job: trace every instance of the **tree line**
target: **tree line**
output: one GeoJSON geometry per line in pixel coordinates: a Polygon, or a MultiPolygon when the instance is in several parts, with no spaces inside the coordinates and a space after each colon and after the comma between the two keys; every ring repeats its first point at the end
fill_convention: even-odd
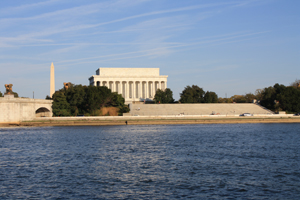
{"type": "Polygon", "coordinates": [[[300,112],[300,88],[298,85],[297,87],[291,86],[287,86],[276,84],[272,87],[265,88],[259,93],[260,97],[260,104],[265,107],[276,112],[281,111],[286,111],[289,113],[293,113],[300,112]]]}
{"type": "MultiPolygon", "coordinates": [[[[123,113],[129,112],[128,106],[124,104],[125,101],[123,97],[115,92],[111,92],[111,90],[104,86],[86,86],[70,84],[69,89],[63,88],[55,92],[52,97],[53,102],[52,107],[54,117],[55,116],[76,116],[80,115],[91,116],[98,116],[102,115],[101,108],[106,107],[117,107],[119,111],[118,111],[120,116],[123,113]]],[[[51,99],[48,95],[45,99],[51,99]]]]}
{"type": "Polygon", "coordinates": [[[203,89],[196,85],[191,85],[193,86],[186,86],[180,95],[180,98],[178,102],[176,102],[173,98],[173,92],[168,88],[167,87],[164,91],[159,89],[157,91],[154,98],[154,102],[157,103],[218,103],[218,97],[216,93],[214,92],[209,91],[205,92],[203,89]]]}
{"type": "Polygon", "coordinates": [[[300,112],[300,80],[297,80],[288,86],[278,84],[278,83],[273,86],[268,87],[261,89],[256,90],[255,94],[249,93],[244,94],[246,95],[235,95],[229,98],[219,98],[215,92],[209,91],[205,91],[197,85],[187,86],[184,89],[180,94],[180,98],[178,102],[173,99],[173,92],[168,88],[164,91],[158,90],[154,98],[155,103],[253,103],[255,101],[265,107],[275,112],[284,111],[288,113],[293,113],[300,112]]]}
{"type": "Polygon", "coordinates": [[[255,94],[250,93],[243,95],[235,95],[229,98],[219,98],[219,103],[251,103],[254,99],[258,103],[266,108],[271,110],[275,112],[284,111],[288,113],[296,113],[300,112],[300,89],[299,85],[300,81],[297,80],[288,86],[276,83],[274,86],[267,87],[262,89],[257,89],[255,94]]]}

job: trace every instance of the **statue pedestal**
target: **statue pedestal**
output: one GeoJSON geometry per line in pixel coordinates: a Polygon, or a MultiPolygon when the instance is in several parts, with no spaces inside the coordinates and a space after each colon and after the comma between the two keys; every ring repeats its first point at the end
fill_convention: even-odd
{"type": "Polygon", "coordinates": [[[4,94],[4,98],[10,99],[14,98],[14,95],[12,94],[4,94]]]}

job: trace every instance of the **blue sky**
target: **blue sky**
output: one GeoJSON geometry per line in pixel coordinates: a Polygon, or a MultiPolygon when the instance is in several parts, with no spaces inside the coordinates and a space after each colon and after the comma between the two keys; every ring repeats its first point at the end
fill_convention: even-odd
{"type": "Polygon", "coordinates": [[[254,93],[256,89],[261,89],[278,83],[288,85],[300,77],[300,0],[137,0],[46,0],[42,1],[24,0],[0,1],[0,87],[0,91],[5,92],[4,84],[13,83],[13,90],[23,97],[32,97],[33,90],[36,98],[44,99],[49,93],[50,83],[50,66],[53,61],[55,68],[56,90],[63,88],[63,82],[88,85],[88,79],[99,67],[132,68],[160,68],[161,75],[168,75],[168,86],[173,92],[175,100],[179,100],[179,93],[188,85],[197,85],[205,90],[216,92],[219,97],[229,97],[236,94],[254,93]]]}

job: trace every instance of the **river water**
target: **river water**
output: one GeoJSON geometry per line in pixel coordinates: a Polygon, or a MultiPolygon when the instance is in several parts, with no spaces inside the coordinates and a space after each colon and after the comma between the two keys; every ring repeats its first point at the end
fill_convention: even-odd
{"type": "Polygon", "coordinates": [[[215,124],[211,125],[172,125],[108,126],[64,127],[0,128],[0,199],[188,199],[300,199],[300,124],[215,124]]]}

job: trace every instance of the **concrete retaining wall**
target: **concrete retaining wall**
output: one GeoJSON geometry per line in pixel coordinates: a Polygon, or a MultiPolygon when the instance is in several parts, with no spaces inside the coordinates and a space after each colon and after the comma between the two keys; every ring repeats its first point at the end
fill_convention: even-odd
{"type": "Polygon", "coordinates": [[[226,115],[224,116],[230,115],[234,116],[235,115],[239,115],[245,113],[250,113],[256,115],[263,114],[261,115],[273,114],[272,112],[256,104],[250,103],[239,103],[241,104],[235,103],[203,103],[199,104],[130,104],[130,116],[152,116],[175,115],[213,115],[211,114],[220,115],[226,115]]]}

